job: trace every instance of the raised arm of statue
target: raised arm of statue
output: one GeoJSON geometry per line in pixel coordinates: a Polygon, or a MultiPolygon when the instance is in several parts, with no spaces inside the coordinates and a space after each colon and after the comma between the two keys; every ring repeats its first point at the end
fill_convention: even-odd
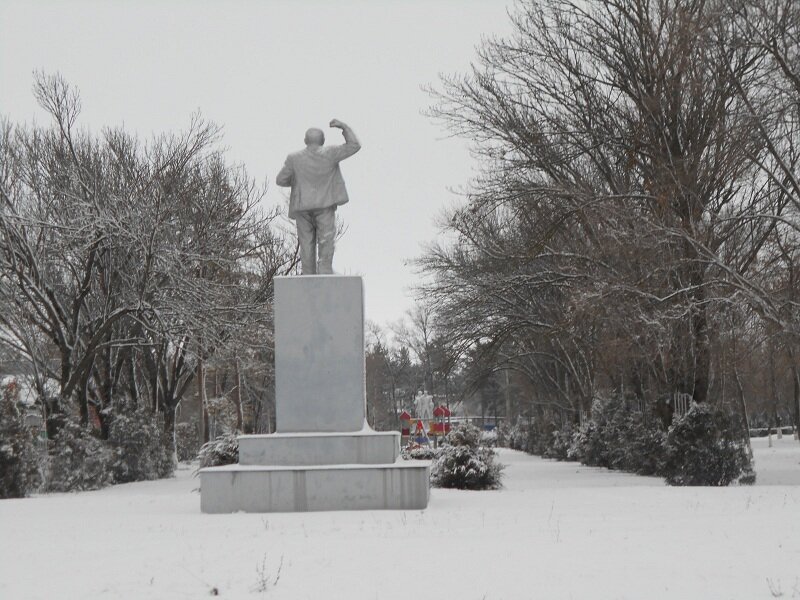
{"type": "Polygon", "coordinates": [[[361,149],[360,143],[351,127],[345,123],[337,119],[333,119],[328,126],[341,129],[344,137],[345,143],[341,145],[330,147],[329,151],[336,161],[340,161],[350,157],[361,149]]]}
{"type": "Polygon", "coordinates": [[[289,187],[293,185],[294,179],[294,172],[289,157],[287,157],[284,165],[278,174],[276,178],[276,182],[278,186],[285,187],[289,187]]]}

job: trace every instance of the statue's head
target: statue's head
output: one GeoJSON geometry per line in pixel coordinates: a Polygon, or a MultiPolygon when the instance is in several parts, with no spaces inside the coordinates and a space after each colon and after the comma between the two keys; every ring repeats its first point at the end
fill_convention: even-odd
{"type": "Polygon", "coordinates": [[[311,128],[306,131],[304,141],[306,145],[315,145],[320,146],[324,145],[325,138],[323,131],[317,128],[311,128]]]}

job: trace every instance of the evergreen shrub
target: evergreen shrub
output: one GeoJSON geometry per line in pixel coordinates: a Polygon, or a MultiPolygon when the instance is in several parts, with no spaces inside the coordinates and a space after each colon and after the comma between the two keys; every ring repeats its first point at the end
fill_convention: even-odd
{"type": "Polygon", "coordinates": [[[484,430],[480,432],[480,442],[482,446],[489,447],[493,447],[497,446],[498,440],[498,435],[497,428],[490,430],[484,430]]]}
{"type": "Polygon", "coordinates": [[[529,424],[520,422],[509,429],[507,440],[507,447],[516,450],[528,452],[529,428],[530,430],[529,424]]]}
{"type": "Polygon", "coordinates": [[[624,401],[616,397],[603,401],[595,401],[592,412],[592,419],[585,422],[574,434],[567,453],[568,457],[588,466],[597,466],[646,475],[660,475],[665,458],[665,450],[664,446],[665,434],[656,424],[646,424],[641,413],[629,410],[624,401]]]}
{"type": "Polygon", "coordinates": [[[114,453],[111,448],[84,428],[70,420],[64,420],[56,436],[51,442],[49,450],[49,458],[45,480],[45,492],[63,492],[99,489],[113,483],[113,471],[114,453]]]}
{"type": "Polygon", "coordinates": [[[746,443],[741,436],[741,429],[727,413],[704,403],[693,405],[685,415],[675,419],[667,434],[664,476],[668,485],[693,485],[726,486],[744,474],[743,483],[752,483],[755,479],[746,443]]]}
{"type": "Polygon", "coordinates": [[[495,461],[494,451],[489,448],[474,448],[467,446],[445,446],[434,462],[431,469],[431,483],[436,487],[475,490],[496,489],[500,487],[503,466],[495,461]]]}
{"type": "Polygon", "coordinates": [[[24,424],[23,418],[18,409],[14,400],[3,394],[0,398],[0,498],[16,498],[23,497],[37,489],[41,482],[39,467],[40,462],[33,435],[24,424]]]}
{"type": "Polygon", "coordinates": [[[461,424],[447,435],[445,446],[441,448],[431,467],[431,483],[436,487],[475,490],[496,489],[500,487],[503,466],[495,461],[495,453],[493,449],[480,446],[480,429],[470,424],[461,424]]]}
{"type": "Polygon", "coordinates": [[[411,447],[407,446],[401,449],[401,457],[406,460],[434,460],[438,454],[438,450],[430,446],[413,446],[411,447]]]}
{"type": "Polygon", "coordinates": [[[587,420],[578,430],[573,437],[572,443],[568,451],[568,456],[588,466],[608,466],[608,450],[601,426],[593,420],[587,420]]]}
{"type": "Polygon", "coordinates": [[[161,423],[150,411],[141,409],[128,413],[120,413],[115,415],[110,428],[109,441],[114,454],[112,469],[115,484],[169,477],[173,475],[175,468],[172,456],[172,444],[164,432],[161,423]]]}
{"type": "Polygon", "coordinates": [[[460,423],[449,432],[445,438],[445,443],[452,446],[467,446],[473,448],[478,448],[481,444],[481,430],[476,426],[469,423],[460,423]]]}
{"type": "Polygon", "coordinates": [[[557,427],[551,422],[538,419],[533,419],[527,422],[521,422],[512,427],[508,436],[508,447],[531,454],[538,455],[544,455],[548,450],[552,442],[552,437],[557,427]]]}
{"type": "Polygon", "coordinates": [[[625,470],[641,475],[652,476],[661,476],[664,471],[666,456],[666,433],[657,426],[649,425],[642,425],[637,429],[632,431],[628,446],[629,450],[629,457],[625,470]]]}
{"type": "Polygon", "coordinates": [[[546,458],[552,458],[563,461],[570,460],[574,460],[570,455],[570,451],[576,431],[574,427],[571,423],[567,422],[562,427],[558,428],[553,424],[552,426],[551,441],[548,447],[546,447],[543,456],[546,458]]]}
{"type": "Polygon", "coordinates": [[[200,449],[198,456],[201,468],[238,463],[239,450],[238,447],[238,433],[233,433],[220,436],[204,444],[200,449]]]}
{"type": "Polygon", "coordinates": [[[751,484],[756,480],[746,441],[742,437],[742,429],[730,415],[706,404],[694,405],[686,415],[675,420],[667,433],[657,423],[646,423],[641,413],[630,409],[621,397],[595,401],[592,408],[592,418],[576,429],[569,421],[559,428],[553,422],[536,419],[524,424],[518,424],[511,429],[507,438],[510,447],[530,453],[560,460],[579,460],[583,465],[604,467],[644,475],[664,477],[669,485],[726,485],[737,480],[742,484],[751,484]]]}

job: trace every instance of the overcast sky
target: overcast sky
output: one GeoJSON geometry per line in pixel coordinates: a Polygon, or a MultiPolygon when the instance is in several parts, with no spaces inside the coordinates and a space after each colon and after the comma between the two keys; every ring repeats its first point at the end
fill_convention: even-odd
{"type": "Polygon", "coordinates": [[[285,191],[273,183],[287,153],[301,148],[304,131],[311,126],[324,127],[329,143],[342,143],[340,132],[326,127],[334,116],[352,125],[362,143],[362,151],[341,165],[352,201],[337,212],[349,228],[335,251],[334,268],[338,273],[363,275],[365,281],[367,318],[383,324],[396,320],[413,304],[408,289],[417,282],[413,266],[406,264],[438,233],[434,218],[459,198],[449,190],[466,184],[476,168],[464,141],[448,139],[439,124],[420,113],[432,102],[420,86],[437,82],[439,74],[465,73],[483,36],[508,33],[507,0],[221,1],[0,1],[0,112],[16,121],[45,121],[31,94],[32,71],[60,72],[82,95],[82,124],[97,132],[104,125],[121,125],[141,135],[187,127],[191,113],[199,109],[205,117],[223,126],[229,160],[244,163],[253,178],[270,181],[267,204],[285,203],[285,191]]]}

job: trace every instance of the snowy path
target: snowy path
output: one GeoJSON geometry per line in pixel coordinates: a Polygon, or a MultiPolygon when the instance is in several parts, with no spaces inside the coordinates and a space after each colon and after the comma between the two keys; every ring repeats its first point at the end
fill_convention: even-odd
{"type": "Polygon", "coordinates": [[[95,492],[0,501],[0,599],[204,598],[216,591],[224,598],[331,599],[392,599],[452,597],[460,600],[676,598],[687,599],[800,597],[800,484],[800,465],[800,444],[786,437],[768,449],[766,440],[754,441],[760,485],[749,488],[668,488],[659,480],[543,460],[511,451],[501,451],[501,461],[507,464],[505,489],[494,492],[432,491],[430,508],[423,512],[395,512],[203,515],[199,511],[198,481],[184,468],[175,479],[118,486],[95,492]]]}

